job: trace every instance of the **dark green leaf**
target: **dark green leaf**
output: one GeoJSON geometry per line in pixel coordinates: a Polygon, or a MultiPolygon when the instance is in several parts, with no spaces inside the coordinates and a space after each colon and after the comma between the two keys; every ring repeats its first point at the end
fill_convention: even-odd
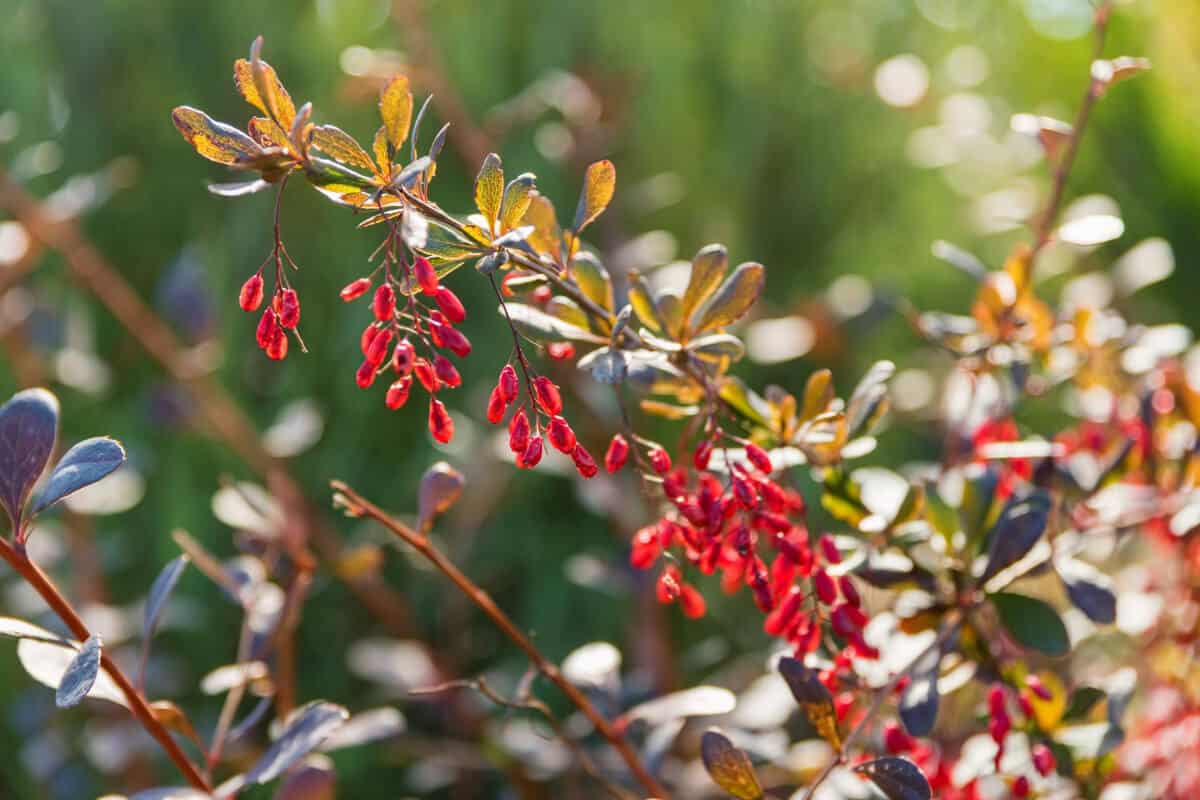
{"type": "Polygon", "coordinates": [[[1062,656],[1069,652],[1070,641],[1066,628],[1055,610],[1043,601],[1030,597],[1012,593],[1000,592],[989,595],[1001,622],[1016,642],[1025,647],[1053,656],[1062,656]]]}
{"type": "Polygon", "coordinates": [[[1071,694],[1066,708],[1063,714],[1063,722],[1070,722],[1079,721],[1085,719],[1093,708],[1106,697],[1105,692],[1098,688],[1090,686],[1083,686],[1074,690],[1071,694]]]}

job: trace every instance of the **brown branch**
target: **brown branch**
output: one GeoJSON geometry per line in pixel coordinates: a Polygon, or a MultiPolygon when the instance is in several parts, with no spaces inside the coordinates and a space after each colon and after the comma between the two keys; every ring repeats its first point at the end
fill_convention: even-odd
{"type": "Polygon", "coordinates": [[[335,503],[340,505],[352,516],[367,517],[376,521],[414,549],[445,576],[487,616],[499,630],[523,652],[535,668],[550,681],[576,706],[618,753],[638,781],[652,796],[665,800],[669,797],[664,788],[648,770],[623,734],[599,712],[583,692],[565,678],[557,666],[546,657],[482,588],[466,575],[437,548],[429,539],[388,514],[341,481],[333,481],[331,485],[335,492],[335,503]]]}
{"type": "MultiPolygon", "coordinates": [[[[130,710],[145,729],[160,745],[192,786],[204,792],[212,791],[209,783],[155,716],[146,699],[134,686],[115,662],[104,652],[101,657],[101,666],[119,688],[127,701],[130,710]]],[[[57,588],[49,577],[24,553],[11,546],[7,540],[0,538],[0,556],[37,592],[77,639],[84,642],[92,635],[75,609],[57,588]]]]}

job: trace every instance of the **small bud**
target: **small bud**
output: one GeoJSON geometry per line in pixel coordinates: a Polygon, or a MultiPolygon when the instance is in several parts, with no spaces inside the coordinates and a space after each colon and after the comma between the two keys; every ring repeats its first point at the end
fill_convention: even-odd
{"type": "Polygon", "coordinates": [[[341,289],[340,296],[343,302],[350,302],[364,295],[369,289],[371,285],[370,279],[363,277],[351,282],[341,289]]]}
{"type": "Polygon", "coordinates": [[[397,343],[392,356],[392,367],[396,374],[402,377],[408,376],[414,369],[416,356],[414,347],[406,338],[397,343]]]}
{"type": "Polygon", "coordinates": [[[1027,687],[1039,698],[1044,701],[1048,701],[1052,699],[1052,693],[1048,687],[1042,682],[1038,676],[1032,674],[1027,676],[1025,682],[1027,687]]]}
{"type": "Polygon", "coordinates": [[[285,329],[294,329],[298,324],[300,317],[300,306],[297,293],[292,288],[282,290],[279,296],[279,324],[285,329]]]}
{"type": "Polygon", "coordinates": [[[377,371],[377,365],[373,364],[369,359],[361,364],[356,373],[356,382],[360,389],[367,389],[372,385],[375,379],[377,371]]]}
{"type": "Polygon", "coordinates": [[[437,274],[430,262],[425,257],[419,257],[414,261],[413,270],[418,283],[422,290],[427,295],[434,295],[438,289],[439,281],[437,274]]]}
{"type": "Polygon", "coordinates": [[[576,352],[574,344],[570,342],[555,342],[547,344],[546,349],[548,357],[554,360],[569,360],[575,356],[576,352]]]}
{"type": "Polygon", "coordinates": [[[530,423],[523,407],[511,419],[509,425],[509,446],[511,451],[516,454],[522,454],[528,446],[531,433],[530,423]]]}
{"type": "Polygon", "coordinates": [[[595,476],[599,469],[590,453],[582,444],[576,443],[571,453],[572,458],[578,472],[584,479],[589,479],[595,476]]]}
{"type": "Polygon", "coordinates": [[[449,320],[454,323],[462,323],[466,317],[466,311],[460,299],[448,287],[440,286],[434,291],[435,302],[449,320]]]}
{"type": "Polygon", "coordinates": [[[497,386],[500,391],[505,403],[511,403],[518,397],[519,387],[518,377],[515,370],[511,364],[506,364],[500,373],[497,386]]]}
{"type": "Polygon", "coordinates": [[[266,353],[268,357],[274,360],[282,360],[287,356],[289,341],[286,332],[282,327],[275,326],[271,334],[270,339],[265,348],[266,353]]]}
{"type": "Polygon", "coordinates": [[[433,363],[435,373],[442,385],[452,388],[456,388],[462,384],[461,376],[449,359],[439,354],[434,358],[433,363]]]}
{"type": "Polygon", "coordinates": [[[824,569],[819,568],[813,572],[812,580],[814,589],[821,603],[827,605],[831,605],[837,600],[837,589],[833,580],[824,569]]]}
{"type": "Polygon", "coordinates": [[[385,283],[381,285],[377,288],[372,301],[372,309],[376,319],[382,322],[390,322],[393,318],[396,304],[394,291],[390,285],[385,283]]]}
{"type": "Polygon", "coordinates": [[[655,446],[649,453],[649,459],[653,470],[660,475],[664,475],[671,470],[672,463],[669,455],[666,450],[659,446],[655,446]]]}
{"type": "Polygon", "coordinates": [[[517,458],[517,466],[524,469],[531,469],[539,463],[542,457],[543,451],[543,442],[541,437],[533,437],[529,441],[522,453],[517,458]]]}
{"type": "Polygon", "coordinates": [[[1007,713],[1005,698],[1005,692],[1003,687],[1000,683],[995,683],[990,686],[987,697],[987,701],[990,713],[994,717],[998,717],[1007,713]]]}
{"type": "Polygon", "coordinates": [[[548,377],[540,376],[533,380],[535,398],[539,406],[548,414],[553,415],[560,414],[562,410],[562,399],[558,388],[548,377]]]}
{"type": "Polygon", "coordinates": [[[390,385],[385,397],[385,405],[391,410],[397,410],[405,405],[409,397],[412,381],[412,377],[404,377],[397,380],[390,385]]]}
{"type": "Polygon", "coordinates": [[[243,311],[251,312],[258,309],[263,299],[263,279],[260,273],[255,273],[247,279],[241,288],[239,295],[239,305],[243,311]]]}
{"type": "Polygon", "coordinates": [[[576,446],[576,435],[563,417],[557,415],[551,418],[548,428],[548,437],[551,445],[562,453],[570,454],[576,446]]]}
{"type": "Polygon", "coordinates": [[[436,398],[431,398],[428,423],[430,432],[436,441],[443,444],[448,443],[454,436],[454,423],[443,403],[436,398]]]}
{"type": "Polygon", "coordinates": [[[552,296],[552,291],[549,285],[543,284],[531,291],[530,298],[535,305],[544,305],[549,302],[552,296]]]}
{"type": "Polygon", "coordinates": [[[629,451],[629,447],[626,439],[619,433],[614,435],[606,452],[605,457],[605,467],[607,472],[614,473],[621,469],[626,462],[629,451]]]}
{"type": "Polygon", "coordinates": [[[488,421],[494,424],[499,423],[507,409],[507,404],[500,393],[499,386],[493,388],[489,398],[486,414],[488,421]]]}
{"type": "Polygon", "coordinates": [[[271,342],[278,325],[274,311],[268,307],[263,313],[258,324],[256,331],[256,342],[260,348],[266,349],[271,342]]]}
{"type": "Polygon", "coordinates": [[[765,475],[770,475],[773,469],[769,456],[765,450],[756,444],[750,443],[746,445],[745,451],[747,458],[754,466],[757,469],[765,475]]]}

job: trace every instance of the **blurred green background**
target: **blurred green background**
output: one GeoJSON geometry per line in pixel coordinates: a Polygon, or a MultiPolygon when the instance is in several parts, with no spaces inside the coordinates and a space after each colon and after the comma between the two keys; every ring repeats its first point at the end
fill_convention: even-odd
{"type": "MultiPolygon", "coordinates": [[[[292,185],[283,201],[283,237],[296,260],[308,352],[272,364],[253,344],[254,319],[236,307],[237,288],[269,251],[271,196],[219,199],[203,187],[230,176],[194,154],[170,124],[170,108],[187,103],[240,126],[250,116],[229,76],[256,33],[295,99],[313,101],[316,115],[370,141],[377,79],[393,67],[411,71],[418,102],[437,79],[447,81],[512,174],[531,170],[565,217],[572,210],[584,165],[605,156],[618,166],[617,200],[590,237],[614,271],[686,258],[710,240],[727,243],[734,261],[759,260],[770,270],[760,318],[789,319],[789,328],[762,327],[741,372],[756,387],[773,382],[797,391],[813,368],[831,366],[843,391],[874,358],[889,357],[908,368],[907,432],[885,438],[877,462],[926,456],[938,438],[922,421],[936,394],[930,376],[947,365],[924,352],[893,305],[901,297],[921,308],[966,311],[972,280],[929,255],[936,238],[966,246],[994,267],[1026,232],[1012,220],[1035,209],[1049,181],[1034,144],[1009,129],[1012,114],[1031,111],[1070,120],[1083,89],[1092,48],[1087,0],[542,1],[391,3],[381,0],[161,2],[157,0],[0,0],[0,167],[54,209],[78,210],[86,234],[136,290],[215,366],[215,375],[263,430],[291,411],[295,426],[320,418],[319,439],[302,449],[286,431],[278,435],[293,471],[318,509],[328,509],[328,479],[340,477],[390,509],[412,511],[420,472],[439,456],[464,469],[472,482],[465,503],[441,530],[451,552],[556,659],[589,640],[616,641],[649,687],[666,688],[705,681],[766,640],[744,622],[749,598],[724,599],[709,585],[714,614],[696,624],[646,606],[624,564],[624,540],[645,515],[632,481],[581,492],[566,475],[517,473],[493,460],[481,410],[509,344],[484,284],[464,270],[450,282],[473,312],[465,328],[477,347],[462,366],[465,386],[449,398],[461,429],[454,445],[439,454],[427,435],[421,403],[394,414],[352,380],[365,309],[338,303],[336,290],[361,273],[378,238],[304,186],[292,185]],[[620,517],[596,512],[623,504],[620,517]]],[[[261,480],[223,446],[188,424],[189,403],[128,332],[74,282],[53,250],[29,256],[22,230],[0,209],[0,271],[34,258],[34,270],[0,301],[6,337],[14,330],[63,401],[63,442],[103,433],[121,438],[146,489],[136,506],[60,535],[67,557],[53,565],[69,593],[83,601],[129,610],[177,550],[168,533],[182,527],[223,557],[234,554],[230,529],[214,517],[210,502],[222,479],[261,480]],[[96,548],[104,576],[99,584],[72,564],[80,536],[96,548]]],[[[1194,136],[1200,121],[1200,14],[1193,0],[1119,3],[1105,54],[1150,56],[1155,71],[1112,90],[1098,109],[1067,196],[1109,194],[1123,211],[1125,236],[1093,253],[1050,261],[1049,290],[1153,236],[1169,240],[1178,269],[1169,279],[1129,301],[1142,320],[1196,322],[1199,175],[1194,136]]],[[[0,647],[0,797],[88,798],[146,775],[103,776],[102,728],[91,708],[52,715],[49,691],[32,687],[6,643],[0,647]]],[[[345,664],[352,643],[384,632],[327,570],[318,576],[299,634],[300,698],[325,697],[357,709],[379,704],[387,695],[345,664]]],[[[193,688],[202,674],[233,659],[238,616],[196,572],[180,585],[177,623],[161,635],[159,685],[209,731],[219,706],[193,688]]],[[[411,605],[423,636],[468,674],[491,670],[517,680],[522,659],[440,581],[392,553],[385,574],[411,605]]],[[[337,755],[342,797],[506,796],[496,772],[482,771],[450,791],[413,772],[421,750],[453,736],[435,709],[398,701],[423,745],[381,744],[337,755]]],[[[452,139],[432,192],[448,211],[468,211],[474,157],[452,139]]],[[[0,611],[36,616],[37,603],[8,580],[0,611]]],[[[568,403],[611,414],[607,397],[580,381],[568,403]]],[[[383,541],[378,533],[329,515],[348,542],[383,541]]],[[[11,346],[0,365],[4,397],[22,383],[11,346]]],[[[603,430],[593,424],[584,440],[602,448],[603,430]]]]}

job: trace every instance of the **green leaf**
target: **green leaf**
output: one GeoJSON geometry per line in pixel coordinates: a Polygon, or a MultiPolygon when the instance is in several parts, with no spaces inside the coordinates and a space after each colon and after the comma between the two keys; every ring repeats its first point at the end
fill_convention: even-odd
{"type": "Polygon", "coordinates": [[[1070,651],[1070,641],[1066,628],[1055,610],[1048,604],[1035,598],[1007,592],[1000,592],[988,595],[1002,624],[1015,641],[1025,647],[1052,656],[1062,656],[1070,651]]]}
{"type": "Polygon", "coordinates": [[[334,161],[312,156],[304,165],[305,176],[313,186],[325,192],[337,195],[369,189],[374,185],[371,179],[348,168],[334,161]]]}
{"type": "Polygon", "coordinates": [[[761,264],[749,262],[740,265],[706,302],[690,318],[692,332],[697,334],[727,326],[744,316],[757,300],[763,290],[765,279],[765,270],[761,264]]]}
{"type": "Polygon", "coordinates": [[[885,757],[856,766],[854,770],[868,777],[889,800],[931,800],[932,791],[927,779],[918,767],[912,762],[904,758],[896,757],[885,757]]]}
{"type": "Polygon", "coordinates": [[[1073,722],[1085,719],[1096,705],[1107,698],[1104,690],[1091,686],[1082,686],[1075,689],[1071,694],[1062,718],[1064,722],[1073,722]]]}
{"type": "Polygon", "coordinates": [[[688,283],[682,299],[682,315],[687,318],[716,291],[724,279],[728,266],[728,255],[725,247],[719,244],[711,244],[701,249],[693,259],[688,283]]]}
{"type": "Polygon", "coordinates": [[[735,747],[727,737],[717,730],[711,729],[704,733],[701,740],[701,757],[706,770],[714,782],[727,793],[740,800],[759,800],[763,795],[761,785],[749,758],[745,752],[735,747]]]}
{"type": "Polygon", "coordinates": [[[771,427],[771,409],[766,400],[748,388],[740,378],[729,376],[722,381],[719,390],[719,397],[736,411],[754,423],[766,427],[771,427]]]}

